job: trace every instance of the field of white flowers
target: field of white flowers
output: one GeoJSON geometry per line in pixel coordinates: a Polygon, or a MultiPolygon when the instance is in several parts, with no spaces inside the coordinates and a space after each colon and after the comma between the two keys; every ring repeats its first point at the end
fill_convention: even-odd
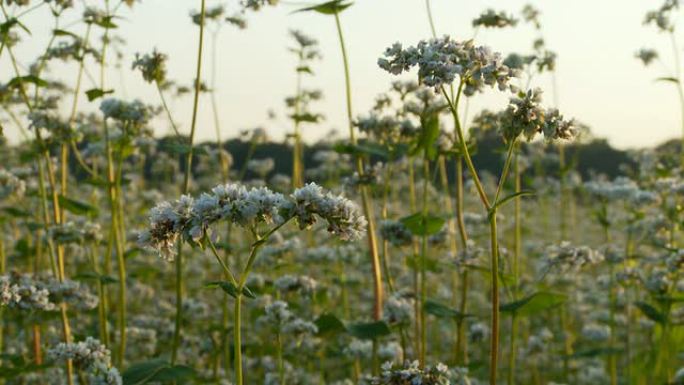
{"type": "MultiPolygon", "coordinates": [[[[168,56],[156,50],[138,54],[124,69],[157,90],[156,100],[128,99],[114,89],[106,73],[122,43],[113,37],[120,25],[117,13],[136,6],[136,0],[0,0],[0,57],[12,71],[0,74],[0,189],[0,385],[46,384],[113,385],[161,384],[508,385],[684,385],[684,189],[684,136],[654,150],[631,151],[625,163],[607,176],[588,167],[576,147],[587,141],[589,128],[555,108],[554,91],[534,88],[537,78],[555,78],[556,54],[544,42],[543,15],[530,4],[516,14],[489,9],[472,21],[473,40],[437,34],[428,0],[423,19],[433,32],[420,41],[388,42],[385,52],[378,52],[376,76],[387,78],[388,88],[369,111],[352,111],[354,93],[344,35],[345,10],[355,5],[349,0],[338,0],[306,6],[269,0],[244,0],[235,14],[216,2],[194,0],[191,20],[196,30],[196,71],[191,85],[180,85],[167,76],[168,56]],[[301,134],[304,127],[320,127],[323,117],[315,108],[325,92],[307,87],[321,60],[319,41],[293,29],[290,50],[299,63],[291,72],[298,86],[285,101],[290,124],[287,139],[276,147],[267,128],[246,131],[237,139],[222,134],[214,88],[205,82],[213,68],[204,59],[220,26],[246,29],[246,18],[258,18],[263,7],[282,7],[319,15],[336,28],[338,41],[324,42],[340,48],[347,116],[344,134],[313,143],[301,134]],[[477,44],[478,29],[509,30],[527,24],[536,32],[525,54],[477,44]],[[47,46],[25,67],[16,57],[21,45],[34,45],[26,16],[49,8],[56,24],[47,46]],[[214,140],[200,143],[195,136],[203,93],[210,96],[216,134],[214,140]],[[496,110],[472,111],[468,103],[484,93],[503,93],[509,101],[496,110]],[[180,126],[170,101],[192,104],[190,127],[180,126]],[[164,137],[153,137],[153,125],[161,120],[173,129],[164,137]],[[47,71],[53,63],[65,63],[75,72],[47,71]],[[71,32],[73,25],[85,26],[85,35],[71,32]],[[11,126],[18,140],[6,138],[11,126]]],[[[644,28],[655,28],[672,43],[675,62],[662,67],[674,69],[657,80],[671,85],[684,108],[684,94],[676,35],[679,0],[667,0],[644,17],[644,28]]],[[[646,66],[663,61],[655,50],[641,49],[635,55],[646,66]]]]}

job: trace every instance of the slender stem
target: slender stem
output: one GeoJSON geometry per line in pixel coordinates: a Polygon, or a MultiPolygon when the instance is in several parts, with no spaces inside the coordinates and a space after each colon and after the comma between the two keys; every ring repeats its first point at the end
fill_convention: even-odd
{"type": "Polygon", "coordinates": [[[430,27],[433,38],[436,38],[436,31],[432,13],[430,0],[425,0],[426,9],[428,17],[430,27]]]}
{"type": "MultiPolygon", "coordinates": [[[[368,223],[367,230],[368,242],[372,266],[373,281],[374,287],[374,302],[373,315],[375,320],[381,320],[383,307],[383,293],[382,276],[376,236],[375,231],[375,225],[372,200],[367,186],[363,185],[360,187],[361,193],[363,211],[368,223]]],[[[338,12],[335,12],[334,15],[341,49],[344,67],[346,100],[348,124],[351,144],[356,144],[356,138],[354,133],[351,90],[348,58],[338,12]]],[[[356,168],[359,175],[363,175],[364,171],[362,158],[356,155],[356,168]]]]}
{"type": "MultiPolygon", "coordinates": [[[[197,58],[193,107],[190,136],[189,137],[189,149],[186,160],[186,166],[182,189],[184,195],[188,192],[192,167],[193,149],[193,144],[196,128],[196,124],[198,112],[199,97],[201,86],[201,78],[202,58],[205,23],[205,16],[206,0],[201,0],[200,21],[199,25],[200,27],[197,58]]],[[[178,252],[175,260],[176,264],[176,312],[172,345],[171,363],[176,363],[178,350],[180,345],[181,330],[183,315],[183,248],[181,242],[178,247],[178,252]]],[[[236,326],[237,331],[235,332],[239,334],[239,327],[236,326]]]]}
{"type": "Polygon", "coordinates": [[[161,100],[163,108],[165,111],[167,115],[167,117],[170,123],[175,134],[180,137],[181,135],[177,126],[173,118],[164,96],[163,91],[159,82],[157,81],[156,80],[155,85],[161,100]]]}
{"type": "MultiPolygon", "coordinates": [[[[420,274],[420,306],[421,330],[419,360],[421,367],[424,367],[427,349],[427,330],[425,304],[427,301],[427,279],[426,274],[427,270],[428,246],[428,237],[427,232],[423,231],[422,240],[420,274]]],[[[423,160],[423,184],[422,211],[423,221],[426,221],[428,213],[428,191],[430,172],[428,155],[427,157],[427,150],[423,160]]]]}

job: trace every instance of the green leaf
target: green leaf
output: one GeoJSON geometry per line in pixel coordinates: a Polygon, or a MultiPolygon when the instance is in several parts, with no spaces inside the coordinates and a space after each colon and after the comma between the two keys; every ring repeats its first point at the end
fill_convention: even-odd
{"type": "Polygon", "coordinates": [[[47,86],[48,82],[34,75],[28,75],[24,76],[20,76],[12,78],[8,83],[8,86],[13,87],[17,87],[25,83],[31,83],[37,86],[42,87],[47,86]]]}
{"type": "Polygon", "coordinates": [[[680,82],[678,78],[672,77],[660,77],[655,79],[656,82],[664,81],[665,82],[671,82],[677,84],[681,83],[680,82]]]}
{"type": "Polygon", "coordinates": [[[2,211],[13,217],[18,218],[30,217],[31,213],[25,210],[19,209],[21,208],[14,207],[8,206],[10,207],[4,207],[3,206],[2,211]]]}
{"type": "Polygon", "coordinates": [[[84,272],[74,276],[74,279],[79,280],[98,280],[105,285],[114,283],[118,282],[118,279],[111,276],[95,273],[97,272],[84,272]]]}
{"type": "Polygon", "coordinates": [[[114,90],[104,90],[97,88],[93,88],[95,89],[90,89],[86,91],[85,92],[87,97],[89,101],[92,101],[102,97],[107,94],[111,94],[114,93],[114,90]]]}
{"type": "Polygon", "coordinates": [[[516,314],[522,316],[531,316],[541,312],[558,306],[565,302],[568,298],[564,295],[559,293],[545,292],[536,292],[522,299],[505,304],[501,304],[499,308],[501,312],[507,312],[516,314]]]}
{"type": "Polygon", "coordinates": [[[639,301],[634,304],[650,319],[660,324],[664,324],[667,320],[665,315],[658,310],[653,306],[645,302],[639,301]]]}
{"type": "Polygon", "coordinates": [[[338,143],[333,146],[333,150],[339,153],[352,155],[357,156],[368,155],[381,157],[385,159],[388,158],[389,153],[385,147],[379,144],[369,143],[358,144],[344,143],[338,143]]]}
{"type": "Polygon", "coordinates": [[[333,314],[329,313],[324,313],[316,319],[314,323],[317,327],[319,336],[336,334],[347,330],[343,322],[333,314]]]}
{"type": "Polygon", "coordinates": [[[134,364],[124,371],[122,375],[123,385],[140,385],[152,380],[154,376],[169,365],[166,361],[160,358],[156,358],[142,363],[134,364]]]}
{"type": "Polygon", "coordinates": [[[522,191],[516,192],[505,197],[499,200],[490,208],[490,212],[489,215],[491,216],[494,211],[500,207],[504,205],[510,201],[518,197],[526,196],[535,195],[535,192],[531,190],[524,190],[522,191]]]}
{"type": "Polygon", "coordinates": [[[183,365],[174,365],[174,366],[163,368],[152,377],[151,381],[167,382],[174,381],[177,383],[183,383],[191,379],[196,375],[195,370],[190,367],[183,365]]]}
{"type": "Polygon", "coordinates": [[[76,39],[80,39],[81,38],[77,35],[71,32],[61,29],[54,29],[53,32],[54,36],[68,36],[72,37],[76,39]]]}
{"type": "MultiPolygon", "coordinates": [[[[417,255],[410,255],[406,257],[406,265],[413,270],[419,270],[422,266],[422,260],[421,256],[417,255]]],[[[442,270],[439,260],[435,258],[427,257],[425,261],[426,269],[428,271],[436,273],[440,273],[442,270]]]]}
{"type": "Polygon", "coordinates": [[[99,211],[97,207],[67,197],[63,195],[59,195],[58,200],[61,207],[74,214],[81,215],[97,215],[99,211]]]}
{"type": "Polygon", "coordinates": [[[438,233],[443,227],[446,221],[441,217],[430,215],[424,216],[423,213],[417,213],[400,219],[400,222],[410,230],[412,234],[417,235],[415,236],[431,235],[438,233]]]}
{"type": "Polygon", "coordinates": [[[112,29],[119,28],[116,24],[111,21],[115,17],[112,15],[101,18],[96,18],[94,22],[97,25],[104,28],[112,29]]]}
{"type": "MultiPolygon", "coordinates": [[[[213,281],[205,284],[205,288],[220,288],[226,293],[232,297],[237,299],[237,292],[238,294],[237,288],[232,282],[226,281],[213,281]]],[[[242,294],[246,297],[253,299],[257,297],[249,288],[245,286],[242,290],[242,294]]]]}
{"type": "Polygon", "coordinates": [[[382,321],[375,321],[377,322],[363,323],[357,323],[349,325],[347,328],[350,334],[355,337],[359,339],[365,339],[370,340],[385,336],[391,333],[390,329],[386,322],[382,321]]]}
{"type": "Polygon", "coordinates": [[[327,15],[333,15],[341,12],[352,5],[354,3],[349,1],[343,0],[335,0],[300,9],[293,12],[294,13],[301,12],[305,12],[312,11],[327,15]]]}
{"type": "Polygon", "coordinates": [[[459,320],[464,318],[468,316],[464,314],[455,309],[449,307],[436,301],[428,299],[425,303],[424,309],[427,313],[435,316],[439,318],[459,320]]]}

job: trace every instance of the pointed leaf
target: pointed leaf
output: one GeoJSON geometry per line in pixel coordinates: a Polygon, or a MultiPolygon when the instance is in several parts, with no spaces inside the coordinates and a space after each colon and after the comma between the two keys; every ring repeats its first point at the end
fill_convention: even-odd
{"type": "Polygon", "coordinates": [[[391,333],[390,329],[386,322],[382,321],[375,321],[377,322],[363,323],[358,323],[349,325],[347,329],[351,335],[359,339],[365,339],[370,340],[385,336],[391,333]]]}

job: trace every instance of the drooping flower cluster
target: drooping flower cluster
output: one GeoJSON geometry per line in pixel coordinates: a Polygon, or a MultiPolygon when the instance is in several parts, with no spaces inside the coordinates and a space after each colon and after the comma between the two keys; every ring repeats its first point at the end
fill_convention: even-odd
{"type": "Polygon", "coordinates": [[[509,107],[500,115],[502,133],[506,140],[512,140],[523,134],[529,140],[541,132],[548,139],[569,139],[575,135],[574,121],[564,119],[557,109],[551,109],[545,110],[540,106],[542,90],[538,89],[533,89],[526,92],[520,92],[515,96],[510,99],[509,107]]]}
{"type": "Polygon", "coordinates": [[[53,360],[59,362],[65,362],[70,359],[76,368],[87,372],[90,378],[91,383],[106,385],[122,385],[122,379],[117,369],[111,366],[111,355],[109,350],[102,344],[98,340],[88,336],[86,340],[76,343],[60,343],[53,348],[48,350],[48,356],[53,360]]]}
{"type": "Polygon", "coordinates": [[[383,69],[393,74],[397,75],[409,70],[415,66],[419,66],[418,77],[426,85],[432,87],[439,91],[441,87],[450,84],[459,77],[464,86],[464,95],[472,95],[476,92],[482,92],[486,86],[497,86],[502,91],[508,89],[510,78],[515,76],[515,72],[503,64],[503,60],[500,54],[492,52],[488,47],[480,46],[475,46],[472,40],[461,42],[453,41],[449,36],[426,41],[420,41],[417,46],[404,49],[400,43],[396,43],[384,51],[384,58],[378,59],[378,65],[383,69]]]}
{"type": "Polygon", "coordinates": [[[417,360],[412,362],[407,362],[402,366],[396,368],[394,363],[390,362],[383,364],[381,374],[371,380],[371,385],[449,385],[450,383],[448,376],[448,369],[446,365],[440,363],[434,366],[427,366],[421,369],[417,360]]]}
{"type": "Polygon", "coordinates": [[[503,11],[498,11],[498,12],[493,9],[488,9],[472,21],[472,25],[475,27],[497,28],[514,27],[518,21],[511,15],[509,15],[503,11]]]}
{"type": "Polygon", "coordinates": [[[53,278],[44,278],[22,274],[0,275],[0,306],[6,306],[17,309],[29,311],[57,311],[60,303],[64,302],[77,309],[88,310],[95,308],[98,304],[98,297],[92,294],[78,282],[69,280],[61,282],[53,278]]]}
{"type": "Polygon", "coordinates": [[[296,190],[288,197],[264,187],[248,189],[240,184],[229,184],[216,186],[210,193],[204,193],[196,200],[189,196],[183,196],[175,202],[162,202],[150,210],[150,228],[140,234],[139,241],[142,245],[156,249],[164,259],[173,259],[173,247],[180,236],[187,240],[198,242],[204,237],[212,224],[224,220],[248,228],[255,228],[262,223],[279,225],[295,217],[301,230],[307,228],[316,223],[318,216],[328,223],[328,231],[345,240],[355,240],[365,232],[366,221],[355,204],[346,198],[323,192],[321,187],[312,183],[296,190]]]}

